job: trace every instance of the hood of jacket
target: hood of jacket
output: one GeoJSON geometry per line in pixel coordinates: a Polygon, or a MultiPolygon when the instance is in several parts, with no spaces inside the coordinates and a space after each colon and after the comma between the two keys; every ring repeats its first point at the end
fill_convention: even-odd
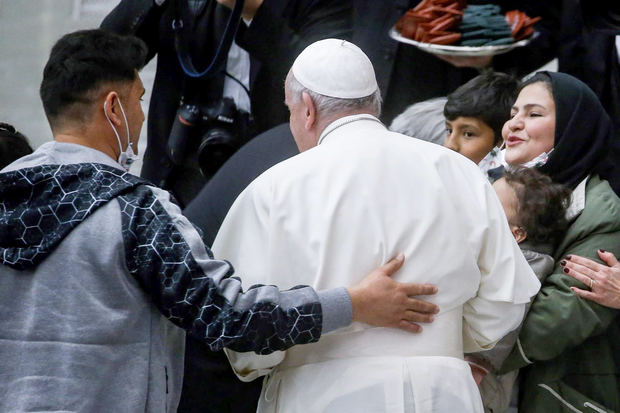
{"type": "Polygon", "coordinates": [[[2,264],[21,270],[34,267],[49,255],[71,231],[101,206],[120,195],[133,191],[139,185],[147,184],[147,182],[122,170],[106,165],[94,163],[61,165],[42,165],[0,173],[0,257],[2,264]]]}

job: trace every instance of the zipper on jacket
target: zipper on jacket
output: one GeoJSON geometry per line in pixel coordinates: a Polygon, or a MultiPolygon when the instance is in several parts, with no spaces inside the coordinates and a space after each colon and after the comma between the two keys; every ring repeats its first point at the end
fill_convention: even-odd
{"type": "Polygon", "coordinates": [[[600,408],[589,402],[585,402],[583,407],[587,407],[599,413],[607,413],[607,411],[600,408]]]}
{"type": "Polygon", "coordinates": [[[168,377],[167,366],[164,366],[165,372],[165,376],[166,390],[166,394],[167,396],[169,392],[168,385],[168,377]]]}
{"type": "Polygon", "coordinates": [[[547,385],[540,383],[542,384],[538,384],[538,386],[548,391],[557,399],[561,402],[572,411],[576,413],[583,413],[583,412],[565,400],[556,392],[550,387],[547,385]]]}

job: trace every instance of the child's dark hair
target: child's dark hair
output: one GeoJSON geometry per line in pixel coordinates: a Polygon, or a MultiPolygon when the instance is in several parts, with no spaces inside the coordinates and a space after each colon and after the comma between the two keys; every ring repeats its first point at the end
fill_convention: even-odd
{"type": "Polygon", "coordinates": [[[33,152],[33,151],[26,137],[15,129],[12,125],[0,122],[0,170],[15,160],[33,152]]]}
{"type": "Polygon", "coordinates": [[[518,205],[517,209],[518,223],[514,223],[526,229],[528,239],[535,243],[556,246],[568,227],[568,221],[566,217],[566,213],[571,197],[571,190],[566,186],[555,183],[547,176],[533,168],[515,167],[505,172],[503,177],[508,185],[514,190],[517,198],[518,205]]]}
{"type": "Polygon", "coordinates": [[[487,71],[464,84],[447,96],[448,99],[444,108],[444,115],[446,119],[452,121],[459,117],[470,117],[479,118],[493,130],[496,144],[502,139],[501,131],[504,124],[510,117],[510,112],[518,94],[519,80],[511,75],[499,72],[487,71]]]}

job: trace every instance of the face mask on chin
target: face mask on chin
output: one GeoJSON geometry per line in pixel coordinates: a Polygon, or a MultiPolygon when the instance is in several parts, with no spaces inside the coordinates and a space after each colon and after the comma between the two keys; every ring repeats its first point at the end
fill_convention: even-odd
{"type": "Polygon", "coordinates": [[[114,126],[111,121],[107,113],[106,106],[107,102],[104,102],[104,113],[117,138],[118,144],[119,144],[120,152],[117,162],[127,171],[129,171],[130,167],[139,157],[133,151],[127,119],[123,108],[120,99],[118,99],[119,106],[121,110],[124,120],[126,127],[127,139],[128,143],[127,148],[123,151],[122,145],[119,134],[114,126]]]}
{"type": "Polygon", "coordinates": [[[539,167],[545,165],[548,161],[550,155],[553,151],[553,147],[549,152],[542,152],[542,153],[531,160],[522,164],[521,166],[528,168],[539,167]]]}

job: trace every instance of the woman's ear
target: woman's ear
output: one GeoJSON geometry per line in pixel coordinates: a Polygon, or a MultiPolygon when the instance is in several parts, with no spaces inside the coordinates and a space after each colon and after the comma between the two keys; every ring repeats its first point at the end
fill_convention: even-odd
{"type": "Polygon", "coordinates": [[[518,244],[525,240],[527,237],[527,232],[523,227],[511,225],[511,231],[515,239],[518,244]]]}

